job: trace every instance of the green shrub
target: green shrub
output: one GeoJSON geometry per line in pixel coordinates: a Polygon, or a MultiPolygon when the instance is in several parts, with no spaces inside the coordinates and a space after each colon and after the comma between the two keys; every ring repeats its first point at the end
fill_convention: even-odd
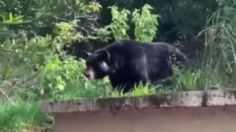
{"type": "Polygon", "coordinates": [[[49,124],[45,123],[51,121],[51,119],[47,117],[44,113],[41,112],[41,104],[40,102],[28,101],[24,101],[20,100],[12,104],[9,102],[0,101],[0,106],[1,104],[0,111],[0,131],[3,132],[20,132],[27,128],[32,127],[33,129],[33,127],[37,128],[39,125],[40,124],[41,126],[48,127],[48,125],[49,124]]]}
{"type": "Polygon", "coordinates": [[[129,14],[131,18],[132,16],[132,24],[133,22],[135,27],[134,30],[134,35],[136,40],[140,41],[149,42],[153,41],[156,35],[158,23],[157,17],[158,19],[159,15],[152,14],[150,10],[153,9],[150,5],[146,4],[142,7],[141,13],[139,9],[135,9],[132,13],[128,10],[127,9],[123,9],[120,11],[119,11],[117,6],[111,6],[112,21],[109,25],[104,28],[108,30],[110,29],[115,40],[126,39],[133,39],[127,34],[128,30],[130,30],[130,25],[128,25],[129,19],[129,14]]]}
{"type": "Polygon", "coordinates": [[[111,29],[111,31],[113,35],[116,40],[124,39],[128,39],[130,37],[127,34],[127,30],[129,29],[129,25],[127,24],[128,18],[128,16],[130,13],[131,12],[125,9],[120,10],[122,11],[118,11],[118,8],[115,6],[111,6],[110,9],[111,7],[112,20],[111,24],[106,27],[106,28],[111,29]]]}
{"type": "Polygon", "coordinates": [[[160,16],[158,15],[151,14],[150,10],[153,9],[150,5],[146,4],[142,7],[142,10],[140,14],[140,10],[136,9],[134,10],[133,15],[132,13],[133,18],[132,20],[135,25],[134,33],[135,35],[136,40],[140,41],[149,42],[153,41],[156,36],[157,29],[158,23],[157,18],[160,16]]]}

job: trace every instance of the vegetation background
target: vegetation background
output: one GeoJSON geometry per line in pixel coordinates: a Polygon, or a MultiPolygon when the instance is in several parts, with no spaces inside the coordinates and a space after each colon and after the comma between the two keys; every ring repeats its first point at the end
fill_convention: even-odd
{"type": "Polygon", "coordinates": [[[232,88],[235,82],[236,76],[236,54],[235,50],[236,42],[236,0],[200,0],[196,1],[192,0],[124,0],[72,0],[0,0],[0,132],[15,132],[34,131],[46,129],[50,131],[53,121],[52,117],[41,112],[41,101],[48,99],[69,99],[123,96],[134,96],[164,92],[199,89],[202,90],[214,88],[232,88]],[[189,56],[190,60],[189,64],[182,70],[176,69],[175,75],[171,78],[175,83],[170,86],[152,86],[139,84],[131,93],[123,94],[112,90],[109,82],[107,78],[97,81],[88,81],[81,73],[85,67],[83,60],[77,60],[73,57],[78,49],[91,51],[109,44],[115,40],[124,39],[123,38],[149,42],[154,41],[164,41],[172,43],[180,48],[189,56]],[[65,46],[66,44],[66,50],[69,55],[65,54],[65,46]]]}

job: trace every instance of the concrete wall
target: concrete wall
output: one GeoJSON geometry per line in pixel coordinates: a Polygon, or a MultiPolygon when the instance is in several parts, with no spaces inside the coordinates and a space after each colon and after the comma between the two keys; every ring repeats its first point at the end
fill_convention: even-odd
{"type": "Polygon", "coordinates": [[[76,113],[78,112],[63,114],[64,113],[55,114],[55,132],[236,132],[236,106],[230,106],[226,107],[210,107],[188,108],[171,108],[153,109],[133,110],[121,111],[115,114],[113,114],[107,111],[99,112],[94,112],[76,113]]]}
{"type": "Polygon", "coordinates": [[[65,101],[51,100],[45,101],[43,105],[43,111],[47,113],[53,114],[55,118],[54,123],[55,121],[54,128],[55,132],[236,132],[236,90],[210,90],[206,91],[191,91],[171,93],[164,94],[133,97],[103,98],[75,100],[63,100],[65,101]]]}

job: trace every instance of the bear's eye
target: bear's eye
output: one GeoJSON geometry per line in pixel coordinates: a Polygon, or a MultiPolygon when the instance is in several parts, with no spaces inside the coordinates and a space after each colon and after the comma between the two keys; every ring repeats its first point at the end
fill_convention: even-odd
{"type": "Polygon", "coordinates": [[[104,71],[109,71],[109,67],[107,63],[103,61],[101,62],[99,62],[99,67],[104,71]]]}

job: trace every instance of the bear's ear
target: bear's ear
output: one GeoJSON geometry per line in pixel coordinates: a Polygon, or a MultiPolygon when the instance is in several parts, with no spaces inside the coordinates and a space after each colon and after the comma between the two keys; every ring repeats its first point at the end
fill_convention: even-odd
{"type": "Polygon", "coordinates": [[[90,52],[85,52],[85,54],[84,54],[86,58],[87,58],[93,54],[90,52]]]}
{"type": "Polygon", "coordinates": [[[75,56],[76,56],[77,59],[81,58],[86,60],[88,57],[92,55],[92,53],[90,52],[78,51],[75,56]]]}
{"type": "Polygon", "coordinates": [[[101,50],[103,51],[99,51],[97,52],[102,59],[106,60],[110,60],[111,55],[110,55],[109,51],[105,50],[101,50]]]}

